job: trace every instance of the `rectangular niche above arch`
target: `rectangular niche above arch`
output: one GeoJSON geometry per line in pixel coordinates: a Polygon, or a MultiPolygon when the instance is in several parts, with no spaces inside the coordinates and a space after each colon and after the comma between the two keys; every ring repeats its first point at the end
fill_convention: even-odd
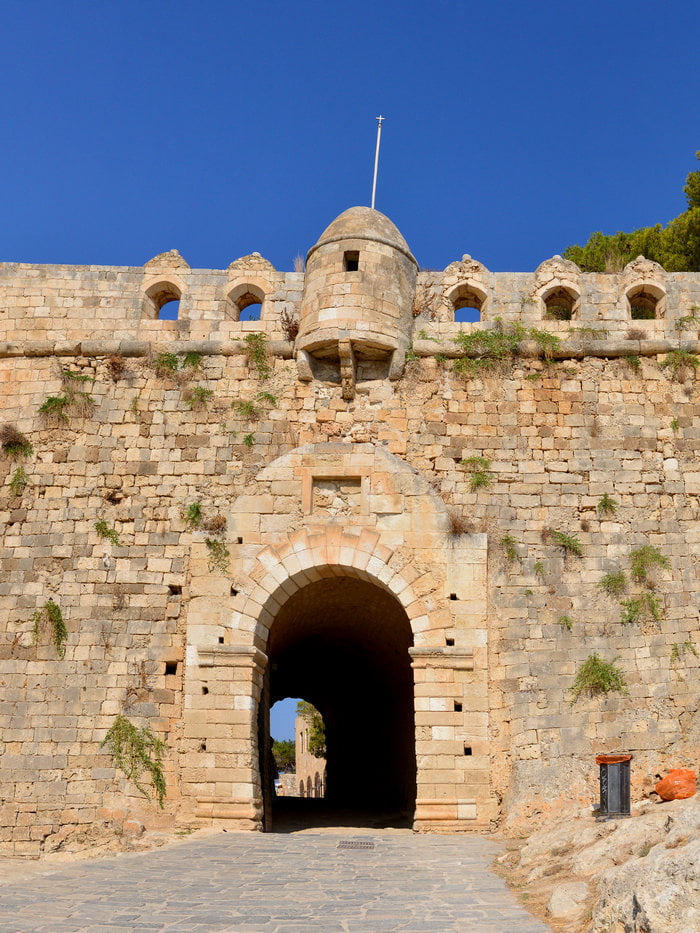
{"type": "Polygon", "coordinates": [[[312,477],[312,513],[316,515],[333,518],[362,515],[362,482],[360,477],[342,477],[334,478],[312,477]]]}
{"type": "Polygon", "coordinates": [[[369,512],[370,480],[369,472],[360,470],[348,471],[350,475],[344,475],[342,469],[305,469],[301,471],[302,489],[302,510],[305,515],[313,514],[318,517],[339,518],[347,516],[367,516],[369,512]]]}

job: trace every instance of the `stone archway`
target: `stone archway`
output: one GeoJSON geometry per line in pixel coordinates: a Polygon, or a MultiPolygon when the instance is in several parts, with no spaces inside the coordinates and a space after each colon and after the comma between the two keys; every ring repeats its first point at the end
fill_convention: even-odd
{"type": "MultiPolygon", "coordinates": [[[[385,650],[375,632],[387,618],[388,640],[409,663],[401,674],[393,667],[388,683],[411,683],[415,728],[403,732],[396,755],[409,777],[400,778],[392,764],[388,769],[396,784],[404,783],[403,802],[415,800],[415,829],[463,829],[490,823],[498,808],[490,789],[488,730],[487,635],[485,620],[486,535],[452,535],[446,507],[428,484],[400,459],[368,444],[332,443],[299,448],[264,468],[231,510],[229,521],[233,555],[228,579],[205,573],[205,559],[189,605],[185,729],[189,744],[183,796],[199,818],[244,828],[262,828],[264,816],[265,774],[259,763],[269,741],[263,722],[275,685],[269,665],[311,653],[317,664],[328,650],[338,656],[338,643],[352,641],[358,660],[354,668],[372,672],[371,655],[385,650]],[[344,604],[380,607],[366,613],[365,625],[353,631],[344,604]],[[318,614],[335,614],[336,623],[323,629],[318,614]]],[[[317,683],[311,687],[343,717],[343,706],[317,683]]],[[[381,690],[381,678],[370,678],[375,704],[381,690]]]]}
{"type": "MultiPolygon", "coordinates": [[[[414,817],[416,790],[414,691],[410,651],[414,640],[407,614],[397,599],[385,588],[354,575],[338,572],[305,585],[287,599],[273,622],[266,648],[268,662],[261,704],[263,739],[260,743],[262,790],[271,786],[268,731],[269,707],[286,696],[304,696],[322,713],[326,729],[327,762],[326,809],[355,814],[359,821],[381,811],[385,819],[403,822],[414,817]],[[371,772],[377,777],[368,783],[364,777],[371,772]]],[[[266,813],[265,826],[270,827],[271,800],[263,793],[266,813]]]]}

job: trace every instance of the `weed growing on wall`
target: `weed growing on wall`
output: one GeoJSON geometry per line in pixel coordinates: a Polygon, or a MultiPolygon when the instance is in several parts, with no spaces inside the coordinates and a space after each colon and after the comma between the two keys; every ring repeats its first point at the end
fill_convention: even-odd
{"type": "Polygon", "coordinates": [[[571,556],[582,557],[583,553],[583,548],[581,543],[577,536],[556,530],[550,530],[549,535],[554,544],[562,548],[567,556],[571,556]]]}
{"type": "Polygon", "coordinates": [[[598,587],[604,591],[608,595],[616,598],[624,594],[627,588],[627,579],[623,570],[609,572],[605,574],[598,583],[598,587]]]}
{"type": "Polygon", "coordinates": [[[498,318],[492,330],[476,330],[468,332],[460,332],[454,339],[463,354],[455,363],[455,371],[464,374],[475,374],[482,371],[496,368],[501,363],[511,360],[518,355],[523,342],[527,340],[535,341],[542,357],[549,358],[560,348],[560,338],[555,335],[519,324],[505,324],[498,318]]]}
{"type": "Polygon", "coordinates": [[[262,381],[266,380],[270,377],[272,370],[267,349],[267,336],[263,333],[250,333],[244,339],[246,356],[250,365],[255,368],[258,378],[262,381]]]}
{"type": "Polygon", "coordinates": [[[116,382],[126,374],[127,370],[126,364],[124,358],[118,354],[113,354],[106,359],[106,368],[111,379],[116,382]]]}
{"type": "Polygon", "coordinates": [[[161,352],[152,360],[152,367],[156,375],[160,378],[166,378],[175,376],[179,368],[179,362],[176,354],[169,352],[161,352]]]}
{"type": "Polygon", "coordinates": [[[258,418],[260,412],[258,408],[252,400],[237,400],[233,402],[231,407],[243,418],[249,420],[254,420],[258,418]]]}
{"type": "Polygon", "coordinates": [[[195,386],[184,393],[183,398],[191,410],[201,410],[207,408],[214,395],[213,390],[200,386],[195,386]]]}
{"type": "Polygon", "coordinates": [[[38,409],[39,413],[49,425],[56,426],[69,423],[69,414],[73,414],[79,417],[89,417],[94,409],[95,403],[88,392],[78,389],[76,385],[95,381],[92,376],[65,369],[61,371],[64,394],[57,396],[49,396],[38,409]]]}
{"type": "Polygon", "coordinates": [[[107,522],[103,520],[98,520],[94,526],[96,531],[101,538],[108,540],[116,547],[120,547],[120,542],[118,534],[116,530],[109,526],[107,522]]]}
{"type": "Polygon", "coordinates": [[[506,534],[500,538],[499,545],[507,562],[517,562],[521,563],[522,559],[519,554],[518,549],[518,542],[513,536],[506,534]]]}
{"type": "Polygon", "coordinates": [[[449,535],[452,537],[457,537],[461,535],[474,533],[475,528],[474,523],[463,515],[463,513],[456,510],[450,510],[448,514],[449,524],[449,535]]]}
{"type": "Polygon", "coordinates": [[[65,386],[69,387],[77,383],[95,383],[95,378],[91,375],[67,369],[61,369],[61,378],[65,386]]]}
{"type": "Polygon", "coordinates": [[[201,524],[203,516],[202,509],[200,500],[192,503],[185,509],[184,516],[186,527],[189,529],[197,529],[201,524]]]}
{"type": "Polygon", "coordinates": [[[663,616],[663,610],[660,598],[650,591],[644,592],[621,603],[622,612],[620,621],[624,624],[652,622],[659,623],[663,616]]]}
{"type": "Polygon", "coordinates": [[[641,369],[641,361],[638,355],[629,355],[624,358],[625,362],[629,368],[638,373],[641,369]]]}
{"type": "Polygon", "coordinates": [[[42,608],[38,609],[32,616],[34,642],[37,643],[43,627],[48,627],[51,639],[55,646],[59,658],[63,659],[65,655],[65,647],[68,635],[60,608],[53,599],[49,599],[42,608]]]}
{"type": "Polygon", "coordinates": [[[632,578],[635,582],[644,584],[648,586],[653,586],[653,580],[650,576],[651,571],[656,568],[663,569],[670,569],[670,561],[659,549],[652,545],[647,544],[634,549],[630,553],[629,558],[632,578]]]}
{"type": "Polygon", "coordinates": [[[604,660],[596,653],[592,653],[577,671],[573,684],[570,690],[572,704],[576,701],[583,692],[593,696],[615,692],[628,693],[623,672],[615,664],[616,658],[609,662],[604,660]]]}
{"type": "Polygon", "coordinates": [[[613,515],[616,513],[618,505],[615,499],[614,499],[606,493],[599,499],[597,506],[598,515],[613,515]]]}
{"type": "Polygon", "coordinates": [[[27,436],[17,429],[14,424],[3,424],[0,428],[0,445],[4,454],[12,459],[27,458],[33,454],[34,450],[33,446],[27,436]]]}
{"type": "Polygon", "coordinates": [[[13,473],[9,483],[9,487],[12,494],[15,498],[21,496],[24,490],[30,481],[28,475],[22,466],[18,466],[13,473]]]}
{"type": "Polygon", "coordinates": [[[491,486],[494,478],[490,470],[491,461],[478,455],[460,460],[461,465],[465,466],[470,474],[469,486],[472,491],[491,486]]]}
{"type": "Polygon", "coordinates": [[[695,373],[699,362],[697,355],[688,351],[678,349],[669,352],[661,363],[661,367],[669,370],[673,378],[677,380],[682,380],[695,373]]]}
{"type": "Polygon", "coordinates": [[[183,354],[181,363],[182,369],[194,371],[198,371],[200,369],[202,361],[202,355],[199,353],[194,351],[190,351],[183,354]]]}
{"type": "Polygon", "coordinates": [[[206,522],[205,529],[216,534],[223,534],[226,528],[227,520],[225,516],[221,514],[218,514],[206,522]]]}
{"type": "Polygon", "coordinates": [[[673,420],[669,423],[671,428],[674,433],[678,433],[680,430],[680,423],[678,419],[671,419],[673,420]]]}
{"type": "Polygon", "coordinates": [[[162,809],[166,790],[166,784],[162,768],[162,759],[168,746],[147,727],[138,728],[128,719],[120,714],[115,719],[100,747],[106,746],[115,764],[146,798],[150,798],[150,794],[141,781],[142,773],[148,772],[158,804],[162,809]]]}
{"type": "Polygon", "coordinates": [[[87,391],[78,387],[94,383],[95,379],[92,375],[68,369],[61,369],[61,378],[65,396],[68,401],[68,410],[77,416],[85,418],[90,416],[95,406],[95,402],[87,391]]]}
{"type": "Polygon", "coordinates": [[[564,628],[568,631],[572,630],[574,624],[574,620],[570,616],[566,614],[562,614],[558,619],[558,624],[564,628]]]}
{"type": "Polygon", "coordinates": [[[243,442],[248,449],[252,449],[255,443],[255,433],[247,433],[243,438],[243,442]]]}
{"type": "Polygon", "coordinates": [[[223,574],[227,574],[229,566],[230,553],[224,541],[214,538],[206,538],[205,543],[208,553],[208,562],[210,572],[217,571],[223,574]]]}
{"type": "Polygon", "coordinates": [[[698,652],[692,641],[687,640],[681,643],[674,643],[672,646],[670,656],[670,663],[673,664],[679,663],[687,651],[697,658],[698,656],[698,652]]]}
{"type": "Polygon", "coordinates": [[[673,325],[675,330],[680,333],[686,330],[696,329],[698,323],[698,319],[696,316],[695,309],[690,313],[692,314],[685,315],[675,320],[673,325]]]}
{"type": "Polygon", "coordinates": [[[70,404],[70,400],[66,395],[60,396],[48,396],[38,409],[39,414],[43,416],[48,423],[55,425],[64,423],[68,423],[69,419],[67,413],[70,404]]]}
{"type": "Polygon", "coordinates": [[[280,323],[284,336],[287,341],[294,342],[299,332],[300,321],[292,312],[285,308],[280,315],[280,323]]]}
{"type": "Polygon", "coordinates": [[[540,578],[544,577],[545,573],[545,565],[542,560],[538,560],[534,562],[533,570],[534,574],[540,578]]]}

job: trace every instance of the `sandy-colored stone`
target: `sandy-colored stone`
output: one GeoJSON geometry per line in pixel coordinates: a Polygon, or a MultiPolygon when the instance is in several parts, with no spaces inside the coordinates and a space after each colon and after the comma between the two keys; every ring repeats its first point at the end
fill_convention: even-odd
{"type": "MultiPolygon", "coordinates": [[[[468,256],[439,272],[420,271],[399,231],[378,212],[353,207],[330,225],[311,252],[306,273],[279,272],[254,252],[223,270],[194,270],[173,250],[138,268],[0,264],[0,411],[29,438],[35,452],[21,460],[5,449],[0,458],[0,690],[0,847],[28,857],[88,844],[134,820],[146,827],[228,820],[238,828],[259,829],[269,811],[265,711],[279,669],[295,630],[314,643],[347,645],[318,666],[332,684],[355,658],[349,697],[366,682],[378,658],[386,684],[376,710],[406,687],[402,709],[386,733],[412,729],[398,777],[415,769],[418,829],[484,829],[597,798],[596,754],[620,749],[632,754],[633,799],[649,791],[655,775],[673,767],[694,767],[700,735],[697,713],[697,487],[700,428],[695,383],[657,364],[679,341],[677,321],[700,303],[700,275],[674,274],[637,260],[618,275],[585,274],[555,256],[530,273],[493,273],[468,256]],[[458,334],[478,327],[454,320],[464,306],[479,307],[483,325],[520,323],[561,338],[549,362],[530,338],[518,356],[497,370],[462,376],[453,369],[458,334]],[[168,742],[163,764],[168,790],[163,813],[116,769],[102,741],[118,713],[168,742]],[[598,587],[604,573],[629,569],[630,551],[647,543],[660,549],[670,566],[652,571],[661,615],[619,624],[622,606],[598,587]],[[629,693],[570,698],[579,665],[594,651],[621,666],[629,693]],[[629,303],[644,285],[657,303],[654,320],[632,322],[629,303]],[[45,608],[50,598],[60,605],[68,640],[58,651],[45,608]],[[37,413],[47,397],[71,396],[67,422],[37,413]],[[181,297],[178,322],[157,319],[159,302],[176,292],[181,297]],[[580,539],[580,558],[553,543],[548,528],[580,539]],[[552,295],[571,306],[573,321],[548,320],[552,295]],[[354,593],[357,619],[341,623],[343,587],[354,593]],[[262,303],[260,321],[240,321],[242,306],[256,298],[262,303]],[[29,479],[22,490],[10,485],[20,465],[29,479]],[[628,350],[641,358],[638,372],[621,359],[628,350]],[[615,499],[615,513],[600,510],[603,494],[615,499]],[[264,335],[257,357],[246,337],[264,335]],[[296,350],[289,337],[299,322],[296,350]]],[[[576,866],[587,879],[638,844],[618,829],[616,849],[596,827],[576,866]]],[[[683,348],[697,352],[697,328],[683,329],[683,348]]],[[[313,669],[295,689],[320,688],[313,669]]],[[[633,582],[623,598],[637,598],[646,590],[633,582]]]]}

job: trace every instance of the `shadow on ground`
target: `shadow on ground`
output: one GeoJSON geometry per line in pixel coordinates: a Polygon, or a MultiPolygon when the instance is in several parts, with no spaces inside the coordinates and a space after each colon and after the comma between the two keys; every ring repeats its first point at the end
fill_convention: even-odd
{"type": "Polygon", "coordinates": [[[412,831],[412,814],[404,812],[388,812],[384,810],[359,809],[342,809],[323,799],[293,798],[276,798],[273,804],[271,833],[293,833],[313,830],[349,827],[359,831],[366,830],[391,829],[412,831]]]}

